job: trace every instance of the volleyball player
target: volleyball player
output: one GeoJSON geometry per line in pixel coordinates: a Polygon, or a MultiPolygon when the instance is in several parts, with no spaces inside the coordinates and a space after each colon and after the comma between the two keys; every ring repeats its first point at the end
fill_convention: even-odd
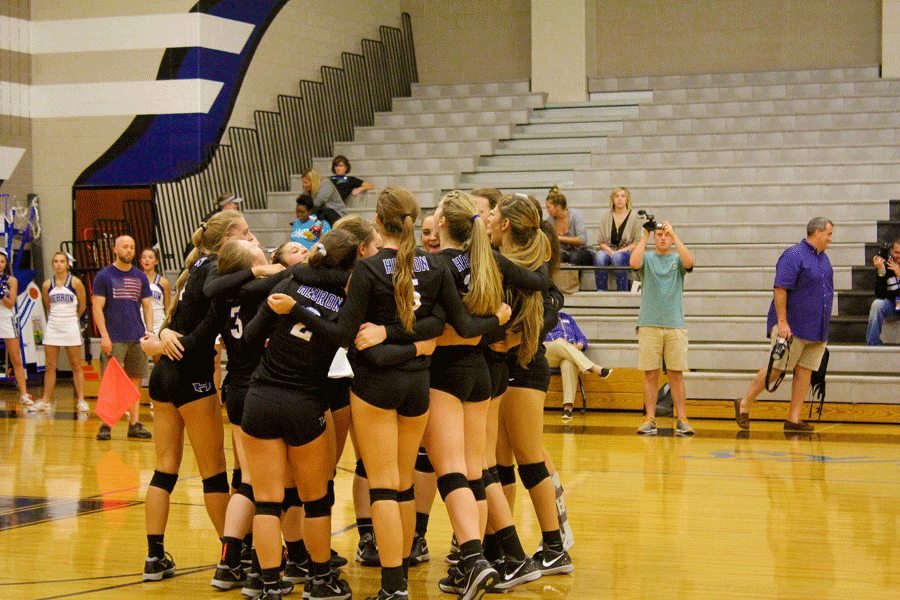
{"type": "MultiPolygon", "coordinates": [[[[556,319],[545,320],[544,297],[541,293],[518,290],[514,298],[514,306],[518,309],[508,328],[516,339],[508,353],[509,384],[501,405],[501,419],[518,464],[520,478],[531,496],[542,531],[543,548],[534,557],[543,575],[567,573],[575,569],[562,542],[555,500],[555,490],[544,460],[542,439],[543,421],[543,401],[549,382],[549,367],[542,349],[543,330],[549,322],[551,329],[556,319]]],[[[534,269],[550,259],[551,244],[541,229],[541,212],[538,204],[526,196],[505,196],[491,212],[491,241],[500,246],[502,254],[521,265],[534,269]]]]}
{"type": "MultiPolygon", "coordinates": [[[[328,598],[339,600],[351,597],[350,587],[330,569],[331,512],[334,500],[329,488],[334,469],[333,448],[326,433],[326,380],[337,346],[297,322],[296,313],[308,311],[336,321],[344,290],[334,285],[313,286],[302,284],[291,277],[276,286],[272,295],[245,329],[244,336],[249,352],[262,351],[263,357],[251,380],[241,424],[243,446],[254,487],[255,502],[254,537],[261,573],[264,600],[276,600],[292,586],[281,580],[281,511],[285,499],[284,473],[290,468],[305,510],[304,537],[311,561],[305,594],[311,599],[328,598]]],[[[357,261],[358,241],[349,232],[338,230],[327,234],[313,246],[308,261],[309,267],[348,271],[357,261]]]]}
{"type": "Polygon", "coordinates": [[[218,331],[211,300],[203,293],[208,274],[215,269],[216,253],[222,244],[229,239],[254,239],[240,212],[227,210],[215,214],[195,231],[192,237],[194,247],[188,257],[185,269],[176,283],[177,294],[169,309],[167,322],[158,339],[149,335],[141,341],[147,355],[163,354],[150,376],[150,394],[155,403],[156,448],[157,458],[155,471],[148,488],[145,506],[148,550],[143,577],[144,581],[157,581],[174,575],[175,563],[163,548],[171,492],[177,480],[184,447],[184,433],[186,429],[202,477],[206,510],[219,536],[223,536],[226,507],[229,499],[229,488],[225,468],[223,427],[220,404],[213,379],[214,342],[218,331]]]}
{"type": "Polygon", "coordinates": [[[81,335],[80,318],[86,309],[86,294],[82,281],[71,274],[68,256],[62,252],[56,252],[52,259],[53,276],[42,284],[42,295],[47,314],[47,323],[44,333],[43,343],[46,361],[43,396],[42,400],[29,407],[28,411],[50,410],[53,391],[56,383],[56,372],[61,347],[65,349],[72,370],[74,386],[77,398],[77,411],[86,412],[90,409],[84,398],[84,376],[81,363],[82,339],[81,335]]]}
{"type": "MultiPolygon", "coordinates": [[[[366,435],[358,438],[360,449],[369,479],[373,520],[382,568],[382,586],[377,600],[406,598],[405,564],[412,544],[415,512],[412,476],[417,453],[428,415],[428,358],[411,358],[398,367],[384,369],[370,363],[360,353],[351,390],[351,408],[354,422],[369,424],[366,435]]],[[[463,337],[476,337],[504,322],[510,310],[504,305],[494,317],[471,317],[457,293],[450,272],[423,252],[416,250],[413,226],[420,212],[415,198],[404,188],[388,187],[379,195],[375,218],[385,242],[385,248],[375,256],[358,262],[350,279],[348,294],[335,329],[336,343],[346,345],[354,340],[363,321],[411,332],[414,321],[432,314],[438,305],[445,311],[449,322],[463,337]]],[[[498,574],[481,555],[481,541],[476,539],[461,546],[461,561],[467,584],[461,598],[467,600],[480,596],[495,583],[498,574]]],[[[307,313],[300,318],[308,325],[325,322],[307,313]]]]}
{"type": "MultiPolygon", "coordinates": [[[[211,581],[213,587],[226,590],[239,586],[246,578],[241,562],[243,540],[249,530],[254,511],[254,498],[250,475],[241,468],[246,462],[240,432],[244,401],[252,374],[259,362],[260,354],[245,351],[241,342],[244,328],[258,311],[261,304],[279,280],[276,275],[246,282],[240,289],[217,290],[214,306],[220,326],[219,331],[228,354],[228,369],[223,384],[221,396],[230,422],[237,461],[236,468],[241,473],[241,481],[235,486],[238,490],[229,499],[224,526],[222,558],[211,581]]],[[[226,241],[220,249],[217,264],[218,274],[225,275],[243,271],[248,279],[256,276],[267,262],[260,248],[245,239],[226,241]]]]}

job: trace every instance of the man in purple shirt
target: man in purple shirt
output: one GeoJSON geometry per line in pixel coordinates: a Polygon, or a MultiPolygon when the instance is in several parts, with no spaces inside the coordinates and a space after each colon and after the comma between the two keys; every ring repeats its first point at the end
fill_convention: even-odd
{"type": "MultiPolygon", "coordinates": [[[[131,237],[124,235],[116,238],[114,248],[115,261],[100,271],[93,281],[91,293],[93,318],[101,337],[100,347],[101,378],[111,355],[116,358],[137,389],[141,389],[141,380],[147,376],[147,360],[141,348],[140,341],[147,331],[153,331],[153,311],[149,281],[143,271],[132,264],[135,256],[135,242],[131,237]]],[[[139,401],[131,408],[128,438],[148,438],[152,436],[138,420],[139,401]]],[[[97,435],[97,440],[109,440],[111,436],[110,426],[103,423],[97,435]]]]}
{"type": "MultiPolygon", "coordinates": [[[[784,424],[784,431],[812,433],[813,426],[800,420],[800,413],[808,391],[812,372],[818,369],[825,351],[834,293],[832,266],[825,252],[832,240],[833,224],[827,219],[818,216],[807,224],[807,238],[784,251],[778,260],[774,285],[774,296],[766,324],[774,347],[779,340],[786,340],[787,348],[782,357],[771,364],[770,380],[776,380],[783,372],[794,369],[789,417],[784,424]]],[[[749,411],[757,397],[766,386],[769,366],[757,373],[745,397],[734,402],[737,423],[743,429],[749,429],[749,411]]]]}

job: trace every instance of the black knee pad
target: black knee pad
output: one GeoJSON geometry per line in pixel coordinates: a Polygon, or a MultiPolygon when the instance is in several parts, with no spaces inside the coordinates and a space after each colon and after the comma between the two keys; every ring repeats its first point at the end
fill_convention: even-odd
{"type": "Polygon", "coordinates": [[[282,510],[282,504],[279,502],[267,502],[255,501],[256,515],[273,516],[280,518],[282,510]]]}
{"type": "Polygon", "coordinates": [[[292,507],[300,507],[304,505],[300,498],[297,487],[292,487],[290,488],[285,488],[284,493],[284,497],[281,505],[283,511],[287,512],[288,509],[292,507]]]}
{"type": "Polygon", "coordinates": [[[409,502],[415,500],[414,486],[412,486],[405,490],[398,491],[397,496],[397,502],[409,502]]]}
{"type": "Polygon", "coordinates": [[[242,469],[238,468],[233,469],[233,470],[231,487],[236,490],[240,488],[242,481],[242,469]]]}
{"type": "Polygon", "coordinates": [[[493,475],[490,470],[482,470],[482,481],[485,488],[490,485],[494,483],[493,475]]]}
{"type": "Polygon", "coordinates": [[[446,498],[449,494],[457,489],[468,487],[468,481],[463,473],[448,473],[437,478],[437,486],[442,499],[446,502],[446,498]]]}
{"type": "Polygon", "coordinates": [[[255,501],[252,485],[248,483],[241,483],[239,487],[236,492],[236,494],[241,495],[245,497],[252,502],[256,502],[255,501]]]}
{"type": "Polygon", "coordinates": [[[502,486],[515,484],[516,480],[515,473],[515,469],[513,466],[497,465],[496,468],[497,472],[496,479],[502,486]]]}
{"type": "Polygon", "coordinates": [[[397,501],[397,490],[379,488],[369,489],[370,503],[373,504],[378,501],[397,501]]]}
{"type": "Polygon", "coordinates": [[[204,494],[213,493],[229,493],[229,484],[226,472],[223,472],[203,480],[203,488],[204,494]]]}
{"type": "Polygon", "coordinates": [[[355,474],[362,478],[367,478],[367,475],[362,459],[358,459],[356,462],[355,474]]]}
{"type": "Polygon", "coordinates": [[[529,490],[541,483],[545,479],[549,477],[549,473],[544,461],[522,465],[518,466],[519,475],[525,488],[529,490]]]}
{"type": "Polygon", "coordinates": [[[427,473],[433,473],[434,471],[433,465],[428,457],[424,447],[420,447],[418,453],[415,465],[415,470],[420,472],[427,473]]]}
{"type": "Polygon", "coordinates": [[[168,493],[171,494],[179,477],[177,473],[173,474],[165,473],[155,470],[149,486],[156,487],[164,490],[168,493]]]}
{"type": "Polygon", "coordinates": [[[331,507],[333,507],[335,503],[334,481],[333,479],[328,481],[328,489],[326,497],[327,497],[331,507]]]}
{"type": "Polygon", "coordinates": [[[486,491],[484,481],[482,478],[479,478],[475,480],[468,480],[468,484],[472,491],[476,501],[482,501],[486,500],[486,491]]]}
{"type": "Polygon", "coordinates": [[[333,503],[333,501],[326,492],[326,495],[316,500],[304,502],[306,518],[312,518],[323,517],[331,515],[333,503]]]}
{"type": "Polygon", "coordinates": [[[490,474],[493,483],[501,484],[499,474],[499,470],[496,464],[488,469],[488,473],[490,474]]]}

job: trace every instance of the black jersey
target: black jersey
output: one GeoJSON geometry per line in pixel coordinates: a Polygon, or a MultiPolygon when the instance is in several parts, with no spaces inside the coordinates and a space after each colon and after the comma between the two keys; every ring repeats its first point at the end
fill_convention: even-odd
{"type": "MultiPolygon", "coordinates": [[[[412,341],[438,336],[442,330],[441,309],[445,314],[448,321],[462,337],[477,337],[498,326],[496,314],[485,317],[472,317],[466,309],[455,287],[451,273],[444,264],[425,252],[417,250],[414,260],[413,274],[414,296],[414,312],[417,322],[434,316],[441,327],[426,334],[416,333],[409,339],[398,339],[398,332],[402,331],[397,314],[397,307],[394,297],[393,276],[397,253],[395,249],[385,248],[376,255],[358,262],[350,279],[347,300],[341,310],[337,325],[331,328],[322,321],[321,326],[333,336],[332,342],[341,346],[350,346],[362,322],[385,325],[388,331],[388,341],[412,341]]],[[[400,367],[407,370],[426,369],[430,361],[425,355],[411,359],[400,367]]],[[[312,327],[318,327],[317,319],[309,315],[300,315],[303,322],[312,327]]],[[[363,353],[356,358],[360,364],[375,367],[380,365],[368,363],[367,355],[363,353]]]]}
{"type": "Polygon", "coordinates": [[[208,277],[216,269],[217,255],[203,256],[191,266],[188,277],[183,286],[178,292],[179,296],[178,304],[165,328],[176,332],[182,336],[178,339],[184,348],[184,356],[179,363],[184,364],[185,359],[212,360],[215,355],[214,344],[219,331],[215,311],[211,310],[212,302],[204,293],[203,289],[208,277]]]}
{"type": "Polygon", "coordinates": [[[244,327],[259,313],[261,304],[277,284],[286,278],[280,273],[272,276],[256,279],[246,284],[236,293],[224,294],[215,300],[214,305],[220,327],[220,333],[228,355],[227,372],[223,384],[240,383],[246,385],[259,363],[261,356],[260,352],[246,350],[243,338],[244,327]]]}
{"type": "MultiPolygon", "coordinates": [[[[513,312],[510,320],[514,320],[520,308],[514,300],[516,291],[530,292],[539,291],[545,294],[551,285],[548,266],[545,264],[533,271],[518,265],[494,250],[494,256],[503,280],[504,299],[511,304],[513,312]]],[[[505,340],[506,326],[502,326],[484,336],[480,345],[485,346],[505,340]]]]}
{"type": "Polygon", "coordinates": [[[347,175],[342,176],[334,175],[329,178],[334,185],[343,200],[345,200],[352,194],[352,190],[363,185],[364,181],[355,177],[347,175]]]}
{"type": "Polygon", "coordinates": [[[303,325],[298,318],[298,313],[307,313],[332,322],[337,321],[338,311],[344,302],[343,290],[327,286],[317,287],[298,283],[294,278],[288,278],[273,288],[273,293],[282,293],[290,296],[296,300],[296,304],[290,313],[283,315],[276,314],[267,304],[262,305],[258,313],[245,328],[243,340],[247,343],[246,352],[263,351],[262,358],[251,379],[252,384],[262,384],[305,389],[319,391],[323,386],[338,346],[330,341],[327,336],[317,333],[303,325]]]}

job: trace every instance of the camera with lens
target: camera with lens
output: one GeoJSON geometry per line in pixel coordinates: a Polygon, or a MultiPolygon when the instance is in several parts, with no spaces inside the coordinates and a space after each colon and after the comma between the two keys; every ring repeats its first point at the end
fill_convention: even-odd
{"type": "Polygon", "coordinates": [[[646,213],[648,212],[642,209],[638,211],[638,216],[642,217],[645,221],[642,227],[652,234],[655,230],[659,230],[663,229],[662,225],[656,222],[653,214],[646,213]]]}
{"type": "Polygon", "coordinates": [[[780,360],[784,355],[787,350],[788,344],[788,339],[778,336],[771,352],[772,357],[776,361],[780,360]]]}
{"type": "Polygon", "coordinates": [[[883,242],[876,255],[881,258],[886,262],[891,259],[891,250],[892,246],[883,242]]]}

